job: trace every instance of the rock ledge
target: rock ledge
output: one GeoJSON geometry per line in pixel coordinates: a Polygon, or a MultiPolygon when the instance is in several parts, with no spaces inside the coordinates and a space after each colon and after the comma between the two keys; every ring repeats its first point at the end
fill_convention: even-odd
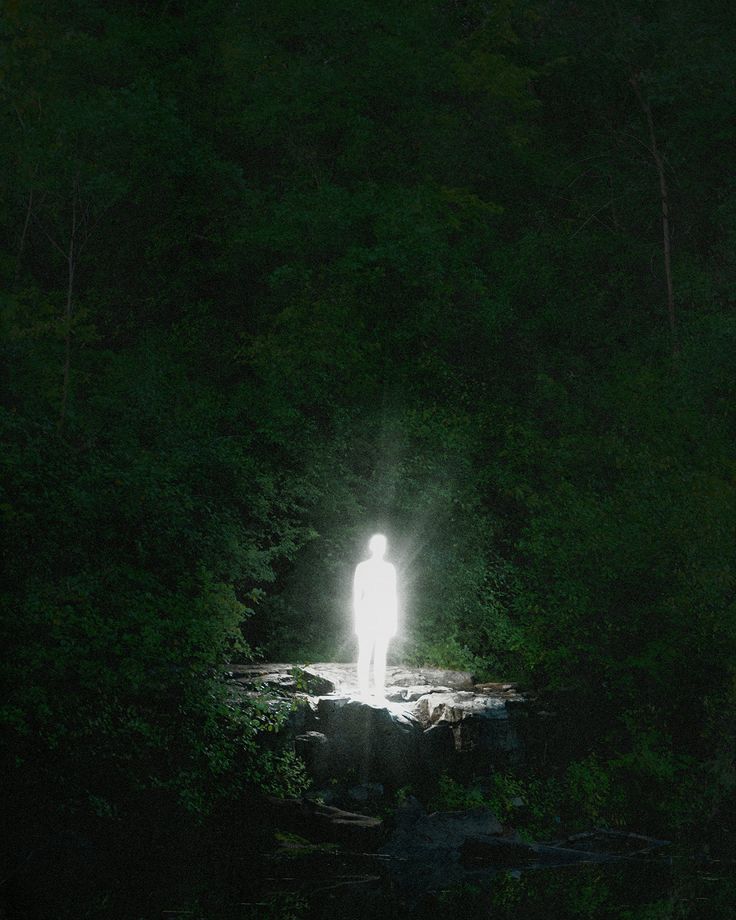
{"type": "Polygon", "coordinates": [[[344,778],[364,783],[373,781],[396,787],[421,781],[421,777],[452,769],[460,760],[465,765],[499,766],[521,762],[524,751],[523,737],[529,699],[512,683],[475,683],[469,672],[424,668],[388,667],[386,699],[362,698],[358,692],[355,664],[333,663],[264,663],[233,666],[227,677],[236,691],[248,695],[267,690],[277,699],[295,702],[289,727],[296,752],[303,758],[315,783],[344,778]]]}

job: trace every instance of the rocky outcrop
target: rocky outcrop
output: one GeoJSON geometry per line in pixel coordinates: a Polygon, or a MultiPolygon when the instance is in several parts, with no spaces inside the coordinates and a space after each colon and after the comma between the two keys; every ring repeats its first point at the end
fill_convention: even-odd
{"type": "Polygon", "coordinates": [[[395,888],[407,896],[419,896],[467,882],[477,885],[489,884],[498,870],[527,870],[616,861],[620,859],[644,858],[669,845],[669,841],[616,831],[600,830],[575,835],[562,840],[542,843],[525,840],[512,828],[502,826],[493,813],[485,808],[428,814],[416,798],[409,796],[397,810],[393,818],[393,826],[378,854],[386,859],[385,870],[395,888]]]}
{"type": "MultiPolygon", "coordinates": [[[[311,664],[261,663],[255,664],[233,665],[228,674],[229,678],[246,686],[265,686],[275,690],[290,692],[306,691],[314,695],[335,693],[344,696],[358,696],[355,663],[319,663],[311,664]]],[[[410,688],[424,688],[426,692],[436,689],[473,691],[474,685],[471,672],[426,668],[388,667],[386,673],[387,699],[405,699],[406,690],[410,688]]],[[[507,684],[482,684],[481,688],[512,687],[507,684]]]]}
{"type": "Polygon", "coordinates": [[[393,856],[404,856],[418,850],[459,850],[469,838],[500,835],[504,830],[492,811],[482,808],[425,814],[421,807],[417,808],[416,800],[410,799],[408,805],[398,809],[398,818],[395,830],[381,852],[393,856]]]}
{"type": "MultiPolygon", "coordinates": [[[[408,668],[389,668],[386,700],[365,699],[358,696],[353,665],[328,663],[313,665],[268,664],[234,667],[229,675],[233,694],[248,697],[270,691],[272,705],[290,704],[291,713],[286,730],[264,738],[291,744],[312,777],[312,787],[302,799],[269,800],[270,822],[280,830],[278,849],[272,854],[269,873],[283,869],[290,885],[299,866],[305,884],[316,893],[338,890],[353,899],[343,915],[360,916],[366,899],[391,889],[407,905],[424,903],[427,897],[457,886],[491,887],[498,871],[521,871],[645,857],[668,843],[622,832],[596,831],[541,843],[526,839],[512,826],[503,825],[487,807],[431,813],[425,809],[437,792],[436,778],[446,771],[462,779],[522,760],[534,738],[544,734],[546,719],[535,701],[508,683],[474,683],[470,673],[408,668]]],[[[513,825],[523,822],[526,803],[518,796],[510,820],[513,825]]]]}
{"type": "MultiPolygon", "coordinates": [[[[650,863],[657,853],[669,845],[669,841],[623,832],[599,829],[544,843],[523,839],[515,830],[500,823],[492,811],[483,807],[463,810],[428,813],[416,797],[408,795],[385,823],[379,818],[302,800],[269,800],[276,824],[306,837],[281,842],[287,851],[289,879],[293,880],[295,849],[299,850],[300,862],[316,886],[331,884],[325,877],[339,875],[338,885],[384,881],[409,904],[437,892],[467,883],[482,887],[491,886],[498,871],[513,871],[517,877],[523,871],[643,859],[650,863]],[[323,848],[309,841],[322,841],[341,844],[339,849],[323,848]],[[344,875],[350,862],[357,874],[344,875]]],[[[358,798],[380,793],[380,789],[368,784],[353,789],[358,798]]]]}
{"type": "Polygon", "coordinates": [[[512,760],[518,760],[521,753],[515,707],[524,701],[516,692],[502,691],[465,691],[431,692],[418,698],[415,705],[415,714],[422,724],[431,727],[446,725],[451,728],[456,751],[480,751],[502,755],[512,760]]]}
{"type": "Polygon", "coordinates": [[[474,684],[471,673],[436,669],[397,667],[387,668],[386,699],[361,698],[357,688],[354,664],[326,663],[293,665],[268,663],[234,666],[228,675],[232,687],[246,696],[270,690],[276,700],[290,700],[293,704],[288,727],[296,750],[317,785],[335,779],[361,783],[376,782],[395,787],[420,784],[423,778],[458,766],[497,766],[522,761],[529,700],[513,683],[474,684]]]}
{"type": "Polygon", "coordinates": [[[468,871],[464,858],[464,852],[470,841],[479,840],[491,844],[502,838],[504,830],[494,814],[485,808],[427,814],[415,797],[410,797],[395,811],[393,830],[379,853],[387,858],[386,869],[395,887],[406,895],[425,893],[459,884],[467,877],[468,871]]]}
{"type": "Polygon", "coordinates": [[[329,769],[332,776],[346,776],[353,773],[360,782],[375,780],[396,787],[406,783],[410,777],[416,777],[421,768],[421,755],[422,725],[409,710],[357,700],[326,697],[318,701],[316,719],[327,739],[329,769]]]}

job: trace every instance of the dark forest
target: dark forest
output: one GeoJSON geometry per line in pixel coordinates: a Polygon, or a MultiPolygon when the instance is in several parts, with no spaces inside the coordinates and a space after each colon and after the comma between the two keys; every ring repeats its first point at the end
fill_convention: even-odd
{"type": "MultiPolygon", "coordinates": [[[[523,801],[536,838],[595,827],[667,838],[681,859],[736,859],[736,171],[736,18],[727,2],[674,0],[342,0],[201,0],[13,0],[0,13],[0,254],[3,373],[0,507],[5,575],[1,591],[3,818],[0,918],[304,918],[317,908],[297,892],[228,902],[219,870],[237,849],[253,868],[282,830],[265,803],[309,795],[311,778],[283,731],[290,714],[266,689],[234,699],[227,673],[248,662],[354,662],[356,647],[349,611],[352,573],[374,531],[386,533],[401,592],[400,624],[388,664],[469,672],[475,682],[515,682],[554,715],[544,758],[482,778],[440,776],[432,794],[439,809],[523,801]]],[[[692,877],[647,904],[602,907],[591,879],[565,907],[565,916],[627,918],[733,917],[732,908],[692,877]]],[[[555,916],[516,902],[506,883],[486,917],[555,916]]],[[[561,903],[559,876],[535,874],[536,897],[561,903]]],[[[413,789],[391,789],[381,807],[385,821],[413,789]]],[[[442,891],[431,903],[435,915],[452,895],[442,891]]]]}

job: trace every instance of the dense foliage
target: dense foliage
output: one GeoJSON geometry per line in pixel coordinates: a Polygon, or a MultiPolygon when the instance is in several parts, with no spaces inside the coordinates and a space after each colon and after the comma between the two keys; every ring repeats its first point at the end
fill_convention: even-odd
{"type": "Polygon", "coordinates": [[[733,816],[736,617],[734,602],[736,339],[733,293],[736,218],[733,165],[736,22],[725,4],[625,0],[615,3],[449,0],[411,2],[129,3],[118,0],[18,0],[3,11],[1,169],[3,403],[3,698],[0,721],[14,795],[43,809],[113,816],[145,810],[155,794],[201,813],[245,784],[276,791],[299,787],[299,768],[258,739],[277,718],[265,704],[234,708],[220,680],[227,660],[254,654],[345,659],[354,653],[347,614],[351,572],[374,528],[386,531],[404,590],[400,660],[471,668],[480,676],[520,677],[559,699],[569,716],[567,785],[597,820],[719,829],[733,816]]]}

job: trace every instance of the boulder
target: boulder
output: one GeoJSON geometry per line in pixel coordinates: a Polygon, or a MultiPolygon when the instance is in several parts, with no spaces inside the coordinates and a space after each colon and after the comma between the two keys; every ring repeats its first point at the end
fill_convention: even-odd
{"type": "Polygon", "coordinates": [[[489,809],[482,808],[419,815],[414,821],[401,823],[381,850],[383,854],[397,856],[402,855],[409,856],[418,850],[428,849],[437,850],[459,850],[469,838],[500,835],[503,829],[495,815],[489,809]]]}
{"type": "Polygon", "coordinates": [[[510,717],[510,711],[507,701],[497,696],[467,691],[451,691],[426,694],[420,697],[413,706],[413,713],[422,724],[428,727],[445,724],[452,728],[456,751],[494,754],[513,759],[520,753],[520,745],[515,722],[510,717]]]}
{"type": "Polygon", "coordinates": [[[438,722],[423,731],[422,740],[423,759],[441,767],[441,762],[449,760],[456,751],[454,731],[448,722],[438,722]]]}
{"type": "Polygon", "coordinates": [[[483,694],[477,694],[471,691],[452,691],[448,692],[428,693],[418,699],[413,709],[415,715],[423,724],[431,725],[441,721],[454,724],[472,716],[493,719],[502,719],[507,718],[505,702],[501,699],[483,694]]]}
{"type": "Polygon", "coordinates": [[[369,805],[377,805],[383,799],[384,793],[384,787],[381,783],[371,782],[366,782],[349,788],[346,794],[347,798],[356,805],[364,806],[369,805]]]}
{"type": "Polygon", "coordinates": [[[354,700],[320,699],[317,708],[320,729],[330,740],[329,754],[330,768],[334,777],[352,773],[362,782],[384,782],[390,785],[401,786],[412,782],[418,772],[421,731],[421,725],[408,713],[377,704],[354,700]]]}
{"type": "Polygon", "coordinates": [[[386,695],[387,699],[394,701],[415,702],[425,695],[433,693],[449,692],[451,688],[444,686],[434,686],[427,684],[421,685],[412,685],[404,687],[397,685],[388,689],[386,695]]]}
{"type": "Polygon", "coordinates": [[[406,893],[421,894],[458,884],[465,878],[466,870],[462,858],[463,848],[470,839],[493,839],[502,833],[502,827],[494,814],[487,809],[479,808],[464,811],[425,813],[413,803],[397,811],[393,831],[379,852],[389,860],[387,866],[395,885],[406,893]]]}
{"type": "Polygon", "coordinates": [[[472,673],[468,672],[428,668],[408,668],[395,667],[387,669],[386,681],[387,685],[399,687],[414,687],[428,684],[431,688],[440,687],[446,687],[452,690],[463,690],[472,691],[473,687],[472,673]]]}
{"type": "Polygon", "coordinates": [[[304,761],[307,771],[315,782],[323,782],[330,778],[329,741],[323,733],[316,731],[308,731],[297,736],[294,741],[295,753],[304,761]]]}

